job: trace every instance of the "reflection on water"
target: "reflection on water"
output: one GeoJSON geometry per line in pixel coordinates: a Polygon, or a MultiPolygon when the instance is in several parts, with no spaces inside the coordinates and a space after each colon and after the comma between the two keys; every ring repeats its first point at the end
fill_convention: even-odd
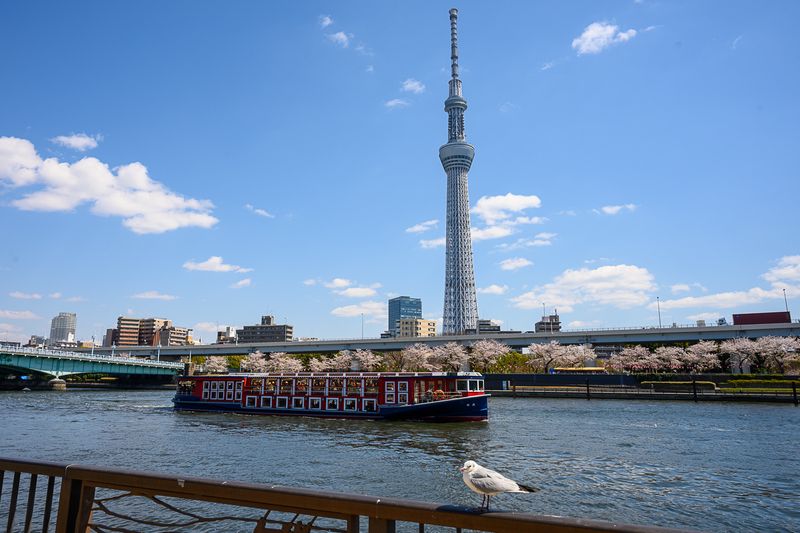
{"type": "Polygon", "coordinates": [[[0,394],[1,425],[0,455],[187,474],[195,476],[268,483],[478,506],[479,498],[464,487],[456,468],[468,458],[542,489],[534,495],[507,495],[496,498],[496,505],[502,509],[721,531],[762,530],[800,530],[800,482],[796,473],[796,446],[800,436],[800,409],[782,405],[520,399],[491,399],[489,423],[437,424],[253,416],[211,413],[172,412],[169,392],[68,391],[0,394]]]}

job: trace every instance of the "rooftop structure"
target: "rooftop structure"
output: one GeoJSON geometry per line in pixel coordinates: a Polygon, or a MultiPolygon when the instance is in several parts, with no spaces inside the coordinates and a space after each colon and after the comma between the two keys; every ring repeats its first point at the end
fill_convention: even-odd
{"type": "Polygon", "coordinates": [[[50,343],[65,342],[71,342],[75,340],[76,326],[76,313],[62,312],[51,320],[50,343]]]}

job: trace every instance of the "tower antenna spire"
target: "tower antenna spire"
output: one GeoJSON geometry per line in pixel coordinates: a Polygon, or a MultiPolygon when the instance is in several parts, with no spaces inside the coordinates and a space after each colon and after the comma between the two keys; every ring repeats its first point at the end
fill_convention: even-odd
{"type": "Polygon", "coordinates": [[[449,10],[450,17],[451,29],[451,71],[453,79],[459,79],[458,60],[458,47],[457,24],[458,11],[455,7],[449,10]]]}

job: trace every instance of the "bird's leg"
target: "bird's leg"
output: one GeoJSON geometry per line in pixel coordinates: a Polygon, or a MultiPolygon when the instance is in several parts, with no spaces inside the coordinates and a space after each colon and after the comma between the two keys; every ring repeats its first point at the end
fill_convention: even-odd
{"type": "Polygon", "coordinates": [[[484,508],[486,497],[486,495],[482,495],[482,498],[480,510],[482,511],[484,508]]]}
{"type": "Polygon", "coordinates": [[[486,510],[488,513],[489,509],[491,495],[488,495],[487,493],[486,510]]]}

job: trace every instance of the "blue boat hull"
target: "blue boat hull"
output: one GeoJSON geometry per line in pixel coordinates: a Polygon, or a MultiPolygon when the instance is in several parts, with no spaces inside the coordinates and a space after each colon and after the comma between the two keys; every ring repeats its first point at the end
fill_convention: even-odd
{"type": "Polygon", "coordinates": [[[306,416],[326,418],[335,418],[393,420],[416,420],[434,422],[479,421],[488,420],[488,395],[464,397],[410,405],[394,406],[381,405],[377,412],[352,412],[299,409],[288,409],[244,407],[240,404],[231,402],[217,402],[200,400],[190,395],[176,395],[173,400],[175,410],[218,412],[279,416],[306,416]]]}

